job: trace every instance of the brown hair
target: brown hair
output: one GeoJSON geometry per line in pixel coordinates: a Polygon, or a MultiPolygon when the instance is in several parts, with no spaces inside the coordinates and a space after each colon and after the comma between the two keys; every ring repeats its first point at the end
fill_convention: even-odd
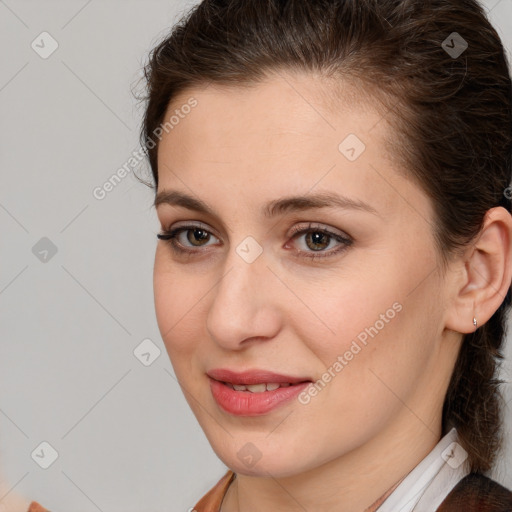
{"type": "MultiPolygon", "coordinates": [[[[512,92],[509,70],[500,39],[478,2],[471,0],[273,0],[205,0],[188,12],[163,41],[153,48],[144,69],[147,86],[146,104],[140,141],[148,156],[156,189],[158,182],[157,156],[158,144],[152,137],[163,122],[167,107],[177,94],[191,87],[212,83],[238,86],[256,84],[279,70],[320,73],[326,77],[357,80],[382,106],[394,128],[390,146],[408,175],[415,180],[432,200],[436,218],[434,232],[443,263],[480,233],[486,211],[495,206],[511,207],[509,197],[504,191],[510,181],[512,166],[512,92]],[[464,40],[468,47],[458,55],[449,49],[463,49],[464,40]]],[[[443,406],[443,435],[452,426],[457,428],[461,443],[468,453],[472,471],[483,472],[491,468],[502,441],[502,399],[496,377],[505,333],[505,316],[510,303],[510,288],[501,305],[489,321],[464,338],[443,406]]]]}

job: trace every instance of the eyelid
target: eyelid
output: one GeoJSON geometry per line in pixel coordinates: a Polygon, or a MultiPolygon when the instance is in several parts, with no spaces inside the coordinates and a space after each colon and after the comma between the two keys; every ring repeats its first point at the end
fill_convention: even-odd
{"type": "Polygon", "coordinates": [[[209,225],[200,221],[180,221],[175,223],[166,231],[168,232],[183,228],[196,229],[203,229],[214,235],[217,239],[221,237],[216,233],[216,230],[212,229],[209,225]]]}
{"type": "Polygon", "coordinates": [[[299,233],[316,230],[327,233],[333,236],[342,238],[347,241],[352,241],[352,237],[346,233],[335,228],[330,227],[317,222],[307,222],[303,224],[295,226],[291,229],[290,233],[288,236],[292,237],[299,233]]]}

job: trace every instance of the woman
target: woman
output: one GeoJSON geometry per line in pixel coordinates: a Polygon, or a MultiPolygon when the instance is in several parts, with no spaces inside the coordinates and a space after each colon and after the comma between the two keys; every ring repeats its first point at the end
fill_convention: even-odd
{"type": "Polygon", "coordinates": [[[152,51],[146,69],[148,95],[141,138],[147,150],[155,184],[155,205],[162,230],[155,254],[154,289],[158,325],[182,390],[213,449],[230,470],[195,506],[194,511],[323,510],[381,512],[472,510],[512,511],[512,493],[483,474],[491,468],[501,444],[502,400],[496,375],[501,354],[512,275],[512,223],[510,195],[512,132],[511,81],[501,41],[477,3],[470,0],[401,1],[397,0],[206,0],[199,5],[152,51]]]}

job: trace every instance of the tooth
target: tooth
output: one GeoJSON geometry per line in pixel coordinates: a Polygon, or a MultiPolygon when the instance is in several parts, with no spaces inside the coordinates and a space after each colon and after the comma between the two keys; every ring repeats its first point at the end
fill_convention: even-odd
{"type": "Polygon", "coordinates": [[[266,391],[266,384],[262,383],[264,384],[257,384],[244,386],[246,387],[248,391],[255,393],[257,393],[266,391]]]}
{"type": "Polygon", "coordinates": [[[281,384],[275,383],[265,383],[250,385],[245,385],[226,383],[230,388],[239,391],[247,391],[255,393],[267,391],[272,391],[277,389],[280,387],[287,387],[291,385],[290,383],[285,383],[281,384]]]}

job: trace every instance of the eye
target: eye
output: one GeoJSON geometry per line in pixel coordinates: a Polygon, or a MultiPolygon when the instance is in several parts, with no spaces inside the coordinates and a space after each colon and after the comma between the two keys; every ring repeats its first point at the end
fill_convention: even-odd
{"type": "Polygon", "coordinates": [[[212,237],[216,238],[208,230],[201,226],[195,225],[189,225],[187,226],[183,226],[157,234],[157,238],[166,241],[174,252],[179,253],[189,253],[198,252],[189,248],[207,246],[206,242],[208,242],[212,237]]]}
{"type": "Polygon", "coordinates": [[[301,226],[295,227],[292,231],[293,239],[300,239],[303,235],[307,235],[303,239],[303,248],[298,251],[300,257],[304,257],[313,259],[334,256],[344,250],[353,243],[353,240],[344,234],[338,233],[311,223],[305,227],[301,226]],[[327,251],[325,249],[334,245],[335,249],[327,251]]]}

